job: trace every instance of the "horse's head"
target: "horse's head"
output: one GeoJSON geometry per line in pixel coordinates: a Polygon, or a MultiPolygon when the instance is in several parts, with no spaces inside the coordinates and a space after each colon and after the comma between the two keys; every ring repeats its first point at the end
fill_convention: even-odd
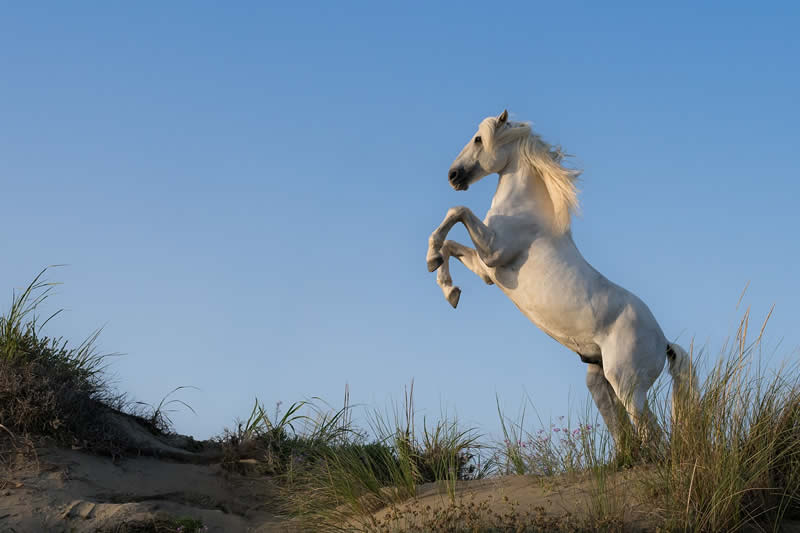
{"type": "Polygon", "coordinates": [[[448,173],[448,180],[455,190],[467,190],[470,185],[490,174],[498,173],[506,167],[514,150],[512,141],[519,138],[530,134],[530,127],[523,123],[509,123],[508,118],[508,112],[504,110],[498,117],[488,117],[482,121],[476,133],[464,147],[451,166],[448,173]]]}

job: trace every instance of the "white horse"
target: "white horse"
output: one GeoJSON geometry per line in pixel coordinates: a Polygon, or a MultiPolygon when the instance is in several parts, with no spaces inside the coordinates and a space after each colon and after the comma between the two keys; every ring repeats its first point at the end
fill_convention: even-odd
{"type": "MultiPolygon", "coordinates": [[[[454,190],[464,191],[473,183],[492,173],[499,174],[499,182],[486,218],[482,221],[464,206],[449,209],[443,221],[430,237],[427,258],[429,272],[438,269],[437,280],[451,306],[457,307],[461,290],[453,285],[449,270],[449,257],[455,257],[488,284],[496,284],[533,323],[554,339],[579,355],[588,368],[586,383],[599,410],[618,445],[624,420],[618,417],[620,401],[641,436],[646,439],[652,416],[647,406],[647,392],[662,371],[666,358],[676,391],[685,386],[693,389],[695,380],[689,355],[679,345],[668,342],[649,308],[635,295],[605,278],[584,259],[572,239],[570,228],[571,213],[578,205],[575,181],[580,173],[562,166],[563,153],[533,133],[529,124],[509,121],[505,110],[500,116],[484,118],[475,134],[454,161],[447,177],[454,190]],[[448,232],[459,221],[465,226],[474,244],[474,249],[446,239],[448,232]]],[[[677,401],[673,392],[673,415],[677,401]]]]}

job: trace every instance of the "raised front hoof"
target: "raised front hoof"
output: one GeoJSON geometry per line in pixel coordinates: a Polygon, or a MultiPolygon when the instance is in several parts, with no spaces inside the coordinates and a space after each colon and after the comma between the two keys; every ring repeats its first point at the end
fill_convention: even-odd
{"type": "Polygon", "coordinates": [[[456,287],[451,287],[446,296],[447,300],[453,308],[457,308],[459,301],[461,292],[460,288],[456,287]]]}
{"type": "Polygon", "coordinates": [[[436,254],[427,259],[427,267],[429,272],[433,272],[439,268],[443,263],[443,259],[440,254],[436,254]]]}

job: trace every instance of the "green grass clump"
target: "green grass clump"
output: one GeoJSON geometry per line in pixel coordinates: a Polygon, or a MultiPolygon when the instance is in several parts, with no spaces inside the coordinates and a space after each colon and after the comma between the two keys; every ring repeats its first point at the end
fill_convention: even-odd
{"type": "Polygon", "coordinates": [[[54,285],[43,280],[46,268],[21,292],[13,294],[11,306],[7,313],[0,317],[0,424],[8,433],[21,437],[30,435],[53,438],[59,444],[85,448],[99,453],[120,454],[127,448],[126,438],[107,417],[108,413],[121,411],[125,406],[124,397],[113,392],[103,373],[108,354],[99,353],[94,346],[100,331],[95,332],[79,345],[71,347],[66,340],[50,338],[42,334],[42,328],[57,312],[39,324],[36,310],[50,295],[54,285]]]}
{"type": "Polygon", "coordinates": [[[472,430],[461,430],[456,421],[445,419],[430,426],[423,419],[421,433],[416,432],[412,390],[406,395],[404,413],[396,413],[392,420],[378,413],[372,414],[370,432],[357,428],[352,421],[352,408],[346,391],[344,406],[337,410],[322,407],[319,399],[294,403],[282,414],[277,410],[271,418],[262,405],[257,402],[250,416],[233,431],[228,430],[221,438],[228,468],[276,475],[281,481],[286,510],[313,526],[315,530],[349,528],[352,520],[371,520],[371,513],[384,506],[399,503],[415,496],[418,485],[429,482],[439,482],[443,491],[455,497],[455,481],[481,476],[484,472],[476,463],[477,437],[472,430]]]}

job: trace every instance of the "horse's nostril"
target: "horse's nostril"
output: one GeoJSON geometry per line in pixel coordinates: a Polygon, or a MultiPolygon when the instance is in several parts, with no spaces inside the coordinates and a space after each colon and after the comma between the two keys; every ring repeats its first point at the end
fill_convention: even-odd
{"type": "Polygon", "coordinates": [[[451,181],[455,179],[459,176],[460,173],[458,169],[451,169],[448,174],[448,177],[451,181]]]}

